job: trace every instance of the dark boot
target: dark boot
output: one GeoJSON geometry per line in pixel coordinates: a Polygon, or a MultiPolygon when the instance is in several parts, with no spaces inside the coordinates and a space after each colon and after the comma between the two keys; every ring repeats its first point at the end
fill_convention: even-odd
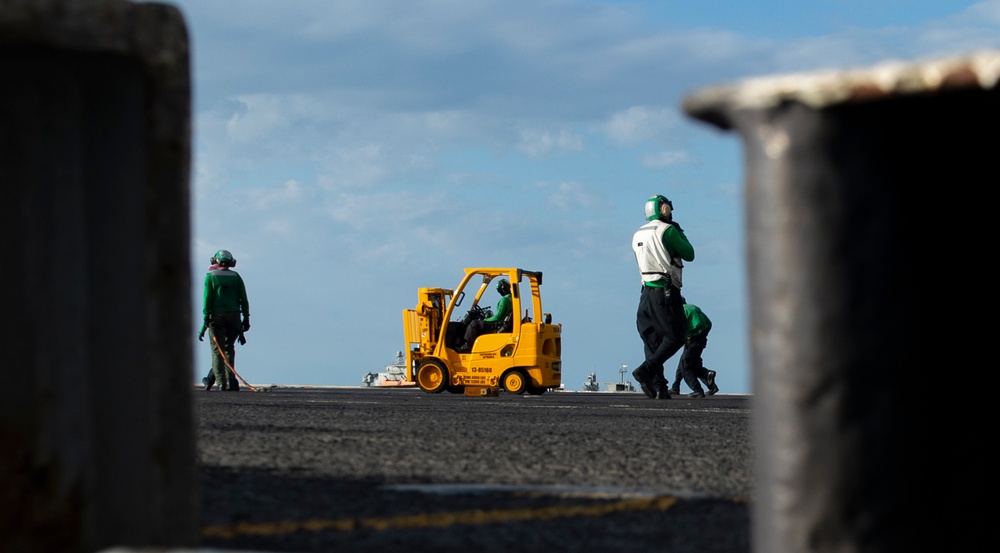
{"type": "Polygon", "coordinates": [[[657,395],[657,391],[653,389],[648,371],[645,369],[644,365],[639,365],[632,373],[633,378],[639,383],[644,394],[651,399],[655,399],[657,395]]]}
{"type": "Polygon", "coordinates": [[[704,380],[708,391],[708,395],[713,395],[718,393],[719,389],[715,382],[716,372],[711,370],[707,370],[706,376],[704,380]]]}

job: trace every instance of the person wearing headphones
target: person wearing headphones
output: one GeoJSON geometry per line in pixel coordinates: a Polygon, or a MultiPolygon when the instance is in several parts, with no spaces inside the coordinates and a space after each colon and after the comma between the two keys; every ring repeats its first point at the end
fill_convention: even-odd
{"type": "Polygon", "coordinates": [[[460,345],[457,349],[463,351],[470,351],[474,342],[478,336],[486,332],[494,332],[499,330],[507,317],[511,314],[512,307],[511,296],[511,286],[509,281],[502,277],[498,282],[496,288],[501,297],[498,302],[496,311],[492,316],[476,319],[469,321],[466,327],[464,338],[464,344],[460,345]]]}
{"type": "MultiPolygon", "coordinates": [[[[212,375],[219,386],[220,391],[239,391],[239,383],[235,374],[227,368],[227,363],[235,369],[235,342],[245,343],[244,333],[250,329],[249,307],[244,280],[240,275],[232,269],[236,264],[236,260],[228,250],[219,250],[211,259],[212,265],[206,275],[204,286],[204,324],[198,337],[203,342],[206,329],[210,332],[212,355],[212,375]]],[[[211,389],[212,380],[207,377],[203,380],[207,390],[211,389]]]]}
{"type": "Polygon", "coordinates": [[[631,373],[648,398],[671,399],[664,372],[664,363],[684,345],[685,329],[686,324],[681,296],[683,261],[694,261],[695,253],[693,247],[681,228],[672,218],[673,204],[663,195],[654,195],[645,202],[646,222],[633,234],[632,247],[641,276],[642,286],[636,319],[637,329],[644,346],[645,360],[631,373]]]}

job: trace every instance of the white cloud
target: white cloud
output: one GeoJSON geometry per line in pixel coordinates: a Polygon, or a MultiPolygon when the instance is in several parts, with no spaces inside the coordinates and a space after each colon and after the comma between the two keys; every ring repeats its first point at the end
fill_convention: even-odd
{"type": "Polygon", "coordinates": [[[325,154],[321,163],[323,172],[318,178],[318,184],[323,188],[329,191],[341,191],[353,188],[370,188],[379,184],[389,171],[385,165],[390,161],[386,159],[381,145],[367,144],[351,148],[349,147],[337,148],[325,154]]]}
{"type": "Polygon", "coordinates": [[[581,183],[568,181],[559,182],[535,182],[531,187],[546,192],[545,204],[562,211],[576,211],[580,209],[600,209],[609,207],[610,202],[603,194],[585,186],[581,183]]]}
{"type": "Polygon", "coordinates": [[[365,193],[359,192],[340,192],[328,195],[321,210],[333,220],[358,229],[370,229],[375,235],[390,229],[395,232],[399,227],[413,223],[424,224],[432,224],[440,229],[445,218],[441,215],[455,210],[456,201],[444,191],[440,190],[421,191],[416,189],[394,192],[378,191],[365,193]]]}
{"type": "Polygon", "coordinates": [[[542,130],[522,130],[519,134],[519,140],[516,146],[516,150],[530,157],[536,158],[548,155],[579,151],[583,149],[583,140],[581,136],[566,130],[554,132],[542,130]]]}
{"type": "Polygon", "coordinates": [[[1000,24],[1000,0],[987,0],[972,4],[971,6],[948,19],[958,24],[970,24],[976,26],[985,28],[991,25],[995,26],[1000,24]]]}
{"type": "Polygon", "coordinates": [[[294,224],[290,221],[286,219],[270,219],[264,221],[263,226],[264,233],[280,237],[287,240],[295,237],[294,224]]]}
{"type": "Polygon", "coordinates": [[[277,134],[284,135],[295,125],[316,115],[316,106],[307,95],[250,94],[234,97],[240,107],[230,115],[226,127],[226,136],[229,140],[239,143],[250,144],[263,141],[268,143],[273,142],[273,137],[277,134]]]}
{"type": "Polygon", "coordinates": [[[659,168],[671,166],[688,162],[690,158],[686,151],[666,151],[653,154],[649,154],[644,157],[642,161],[643,166],[653,168],[659,168]]]}
{"type": "Polygon", "coordinates": [[[606,133],[616,142],[622,144],[634,144],[641,141],[653,139],[663,134],[678,121],[676,110],[669,110],[665,108],[653,108],[641,106],[634,106],[614,114],[606,126],[606,133]]]}
{"type": "Polygon", "coordinates": [[[742,183],[724,183],[717,185],[718,190],[724,195],[729,196],[738,196],[742,194],[742,183]]]}
{"type": "Polygon", "coordinates": [[[260,188],[250,191],[248,195],[252,206],[257,210],[265,210],[281,204],[297,203],[303,199],[303,188],[296,180],[290,180],[278,186],[271,188],[260,188]]]}

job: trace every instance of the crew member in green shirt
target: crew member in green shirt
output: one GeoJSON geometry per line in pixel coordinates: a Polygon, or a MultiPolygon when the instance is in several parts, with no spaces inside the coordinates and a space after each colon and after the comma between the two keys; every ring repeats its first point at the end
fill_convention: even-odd
{"type": "Polygon", "coordinates": [[[463,351],[470,351],[477,337],[487,331],[499,331],[507,318],[511,313],[512,306],[510,281],[502,277],[497,283],[496,288],[501,297],[497,305],[497,310],[492,316],[481,319],[476,319],[471,321],[467,324],[464,336],[464,344],[460,345],[457,349],[463,351]]]}
{"type": "Polygon", "coordinates": [[[704,381],[708,395],[713,395],[720,390],[715,382],[716,372],[705,367],[703,363],[702,354],[707,346],[707,337],[712,327],[712,322],[699,307],[688,302],[682,297],[683,306],[686,323],[685,345],[676,371],[675,380],[670,391],[674,394],[680,394],[680,382],[682,378],[692,390],[688,397],[704,398],[705,394],[697,380],[704,381]],[[696,386],[690,386],[692,381],[696,386]]]}
{"type": "MultiPolygon", "coordinates": [[[[203,341],[206,327],[210,333],[212,352],[212,373],[221,391],[239,391],[239,384],[235,374],[227,367],[227,363],[235,369],[235,343],[237,339],[245,343],[244,333],[250,329],[249,306],[244,281],[240,275],[232,269],[236,264],[236,260],[228,250],[219,250],[212,258],[213,265],[206,275],[204,286],[204,324],[198,338],[203,341]]],[[[206,390],[212,386],[206,381],[206,390]]]]}
{"type": "Polygon", "coordinates": [[[671,399],[664,373],[664,363],[684,345],[685,322],[680,292],[682,285],[683,261],[694,261],[694,249],[678,223],[672,217],[673,207],[671,201],[660,194],[649,198],[645,204],[646,222],[633,234],[632,247],[641,276],[642,286],[636,320],[637,329],[644,346],[645,360],[631,373],[648,397],[656,399],[671,399]]]}

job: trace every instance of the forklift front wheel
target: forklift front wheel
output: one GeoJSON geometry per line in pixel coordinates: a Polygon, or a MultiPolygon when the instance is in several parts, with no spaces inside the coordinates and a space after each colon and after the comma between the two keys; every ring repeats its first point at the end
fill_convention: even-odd
{"type": "Polygon", "coordinates": [[[419,365],[416,378],[418,386],[424,391],[430,393],[439,393],[447,387],[449,379],[448,371],[442,362],[432,359],[424,361],[419,365]]]}
{"type": "Polygon", "coordinates": [[[511,370],[504,375],[502,381],[503,387],[509,394],[521,395],[527,390],[528,382],[526,375],[521,370],[511,370]]]}

